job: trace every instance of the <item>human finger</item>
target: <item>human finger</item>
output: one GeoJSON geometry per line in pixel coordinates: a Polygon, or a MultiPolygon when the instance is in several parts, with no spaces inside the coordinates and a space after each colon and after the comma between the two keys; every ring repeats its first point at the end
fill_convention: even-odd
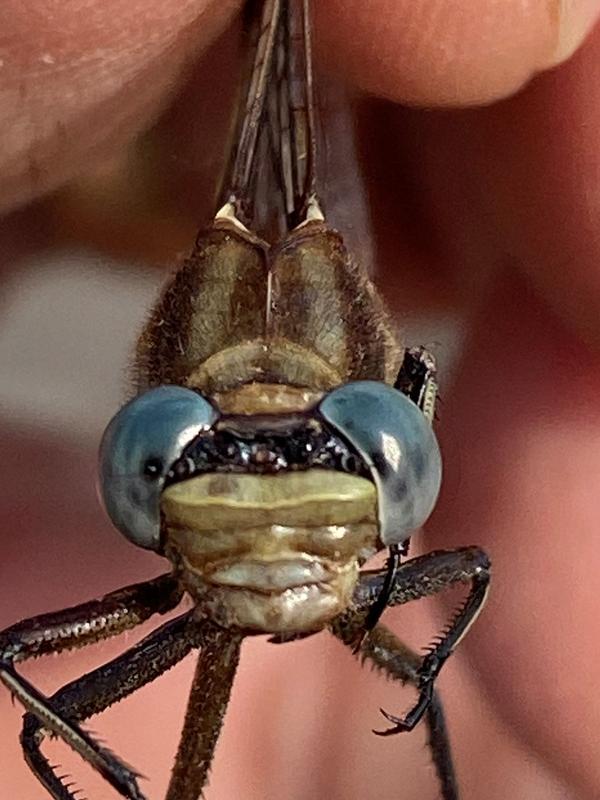
{"type": "Polygon", "coordinates": [[[600,27],[596,28],[570,61],[536,79],[517,96],[487,108],[445,111],[406,110],[390,105],[373,107],[363,126],[364,159],[369,169],[369,200],[378,238],[379,263],[386,280],[398,286],[397,296],[402,296],[401,284],[441,280],[453,282],[460,301],[468,305],[477,299],[490,273],[509,265],[522,272],[560,317],[596,348],[600,342],[600,324],[597,310],[600,305],[600,231],[596,177],[600,171],[600,154],[596,145],[600,126],[600,27]]]}
{"type": "Polygon", "coordinates": [[[440,0],[383,0],[367,3],[356,0],[317,4],[317,29],[323,42],[323,51],[331,68],[341,72],[369,92],[395,101],[427,106],[468,105],[488,103],[515,92],[537,73],[561,63],[573,53],[591,29],[600,11],[598,0],[575,0],[566,4],[560,0],[536,0],[525,4],[517,0],[440,0]]]}
{"type": "Polygon", "coordinates": [[[4,44],[0,61],[0,172],[2,176],[2,207],[9,208],[46,192],[89,168],[90,160],[96,163],[125,147],[133,135],[146,128],[178,88],[192,60],[217,36],[239,5],[237,1],[191,0],[176,3],[153,0],[137,2],[81,0],[60,4],[9,1],[3,4],[0,20],[4,44]]]}

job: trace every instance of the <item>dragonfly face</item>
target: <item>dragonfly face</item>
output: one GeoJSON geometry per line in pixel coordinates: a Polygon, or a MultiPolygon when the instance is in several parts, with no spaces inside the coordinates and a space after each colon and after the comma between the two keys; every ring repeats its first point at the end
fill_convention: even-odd
{"type": "Polygon", "coordinates": [[[440,670],[483,606],[489,578],[488,558],[476,546],[437,552],[403,562],[411,535],[431,514],[441,482],[441,457],[432,428],[436,390],[436,364],[424,348],[403,349],[365,269],[352,260],[339,233],[328,226],[319,203],[308,0],[265,0],[256,55],[224,203],[188,258],[170,280],[151,315],[137,347],[135,371],[138,394],[115,415],[103,437],[100,456],[100,491],[113,524],[133,543],[168,557],[173,571],[154,580],[115,591],[100,600],[19,623],[0,633],[0,679],[27,709],[21,741],[27,761],[54,800],[75,800],[75,795],[55,773],[39,747],[48,732],[57,735],[97,770],[124,798],[143,800],[135,772],[78,725],[162,674],[195,648],[200,652],[182,736],[166,800],[196,800],[202,794],[225,713],[244,637],[266,632],[276,644],[325,629],[394,679],[414,684],[419,701],[403,719],[385,714],[392,725],[383,735],[410,730],[424,717],[430,728],[429,741],[444,800],[459,800],[442,712],[433,684],[440,670]],[[17,661],[91,643],[118,634],[177,606],[186,593],[194,608],[171,620],[122,655],[45,698],[14,670],[17,661]],[[385,608],[439,592],[454,583],[470,584],[467,601],[422,659],[378,623],[385,608]],[[366,560],[383,547],[390,549],[386,570],[361,570],[366,560]],[[271,237],[253,232],[253,221],[265,218],[265,208],[272,208],[271,237]],[[266,153],[275,195],[262,197],[266,153]]]}
{"type": "Polygon", "coordinates": [[[249,411],[259,412],[268,404],[272,413],[222,414],[214,399],[181,387],[163,387],[147,391],[117,414],[106,432],[101,452],[102,488],[107,508],[117,526],[136,543],[165,553],[175,565],[181,580],[201,611],[223,626],[268,633],[298,633],[318,630],[349,607],[363,561],[383,546],[402,541],[429,515],[437,496],[441,473],[439,451],[430,427],[419,409],[401,393],[371,380],[350,383],[326,393],[285,385],[263,384],[255,380],[219,397],[226,409],[232,396],[236,408],[243,397],[249,411]],[[277,398],[285,403],[283,412],[273,414],[277,398]],[[140,434],[151,431],[146,443],[140,434]],[[294,396],[298,405],[290,414],[294,396]]]}
{"type": "Polygon", "coordinates": [[[348,606],[357,579],[359,562],[374,551],[377,535],[374,486],[366,477],[334,469],[352,465],[349,449],[313,413],[224,416],[210,433],[199,437],[188,446],[173,470],[174,476],[161,499],[165,551],[181,571],[185,585],[201,610],[224,626],[269,633],[300,632],[319,629],[348,606]],[[178,466],[194,476],[177,480],[178,466]]]}

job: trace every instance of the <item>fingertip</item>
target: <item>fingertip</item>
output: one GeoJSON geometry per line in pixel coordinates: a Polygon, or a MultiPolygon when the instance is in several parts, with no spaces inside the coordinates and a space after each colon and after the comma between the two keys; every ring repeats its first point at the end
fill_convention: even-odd
{"type": "Polygon", "coordinates": [[[136,135],[148,127],[174,97],[189,73],[191,64],[221,35],[240,6],[238,0],[120,0],[59,3],[6,0],[0,12],[2,47],[0,62],[0,173],[2,177],[1,210],[11,210],[88,172],[91,165],[107,162],[114,153],[123,153],[136,135]]]}
{"type": "Polygon", "coordinates": [[[561,0],[550,0],[551,11],[557,18],[556,26],[558,33],[556,48],[552,54],[548,66],[554,66],[568,59],[579,47],[595,25],[600,13],[600,3],[596,0],[576,0],[566,3],[561,0]]]}
{"type": "Polygon", "coordinates": [[[486,104],[514,93],[538,72],[556,65],[573,53],[592,27],[600,10],[599,0],[575,0],[567,4],[559,0],[539,0],[529,3],[511,0],[499,3],[494,0],[445,0],[433,3],[428,0],[383,0],[366,4],[358,0],[319,4],[317,12],[317,29],[323,59],[331,69],[336,70],[368,92],[404,103],[429,106],[464,106],[486,104]]]}

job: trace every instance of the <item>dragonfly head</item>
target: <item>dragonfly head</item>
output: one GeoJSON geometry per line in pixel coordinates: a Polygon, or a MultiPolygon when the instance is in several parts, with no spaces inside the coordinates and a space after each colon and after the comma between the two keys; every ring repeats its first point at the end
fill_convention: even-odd
{"type": "Polygon", "coordinates": [[[101,448],[101,493],[108,512],[117,528],[135,543],[166,554],[175,565],[187,590],[201,608],[206,607],[212,618],[224,625],[271,632],[317,629],[345,609],[350,602],[361,564],[382,546],[403,542],[426,518],[435,504],[441,476],[441,462],[435,437],[419,409],[408,398],[383,383],[363,381],[343,385],[310,401],[303,410],[277,413],[222,413],[214,401],[184,387],[168,386],[147,391],[121,409],[107,428],[101,448]]]}

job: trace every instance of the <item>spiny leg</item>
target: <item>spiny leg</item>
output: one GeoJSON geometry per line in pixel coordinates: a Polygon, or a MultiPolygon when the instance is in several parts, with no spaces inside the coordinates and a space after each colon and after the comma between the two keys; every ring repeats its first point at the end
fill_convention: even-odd
{"type": "MultiPolygon", "coordinates": [[[[490,563],[486,554],[477,547],[468,547],[450,551],[435,551],[409,561],[399,567],[389,594],[388,605],[398,605],[423,597],[436,594],[457,583],[471,583],[471,588],[468,597],[452,620],[432,646],[419,665],[417,685],[420,697],[412,710],[403,719],[383,712],[393,726],[385,735],[413,729],[431,704],[435,680],[446,660],[474,622],[486,598],[490,575],[490,563]]],[[[331,627],[334,633],[344,639],[351,632],[358,637],[373,601],[380,595],[386,578],[385,572],[363,574],[354,594],[352,609],[334,621],[331,627]]]]}
{"type": "Polygon", "coordinates": [[[47,730],[61,738],[107,777],[124,796],[136,798],[135,774],[98,744],[78,726],[56,713],[46,697],[15,671],[13,664],[30,658],[94,643],[118,634],[143,622],[156,613],[165,613],[179,603],[182,594],[175,579],[169,574],[150,581],[130,586],[107,595],[103,598],[61,611],[42,615],[20,622],[0,633],[0,679],[19,700],[29,712],[34,713],[47,730]]]}
{"type": "Polygon", "coordinates": [[[3,663],[24,661],[30,658],[84,646],[101,641],[130,629],[145,621],[155,613],[163,614],[175,607],[182,597],[182,591],[176,578],[170,572],[151,580],[131,585],[112,592],[99,599],[55,612],[51,612],[24,620],[0,632],[0,678],[3,663]]]}
{"type": "Polygon", "coordinates": [[[194,677],[181,738],[167,794],[165,800],[198,800],[205,784],[228,703],[239,659],[242,636],[217,627],[203,631],[202,646],[194,677]]]}
{"type": "MultiPolygon", "coordinates": [[[[154,680],[184,658],[198,642],[197,628],[192,618],[192,611],[166,623],[120,656],[62,687],[48,700],[56,714],[73,722],[80,722],[104,710],[154,680]]],[[[54,800],[75,800],[75,796],[55,773],[40,748],[47,733],[41,721],[33,713],[27,713],[24,718],[21,741],[27,763],[54,800]]],[[[134,796],[143,800],[143,796],[136,785],[134,796]]],[[[128,776],[124,775],[122,783],[126,783],[128,776]]],[[[111,782],[110,776],[104,776],[111,782]]]]}
{"type": "MultiPolygon", "coordinates": [[[[404,644],[384,626],[378,625],[363,643],[360,651],[361,661],[369,660],[390,679],[418,686],[421,657],[404,644]]],[[[438,694],[434,689],[425,716],[428,732],[428,744],[440,786],[443,800],[458,800],[459,793],[454,770],[450,745],[442,707],[438,694]]],[[[347,645],[351,645],[356,635],[354,625],[361,625],[359,613],[354,621],[348,616],[342,625],[333,628],[333,632],[347,645]]]]}

